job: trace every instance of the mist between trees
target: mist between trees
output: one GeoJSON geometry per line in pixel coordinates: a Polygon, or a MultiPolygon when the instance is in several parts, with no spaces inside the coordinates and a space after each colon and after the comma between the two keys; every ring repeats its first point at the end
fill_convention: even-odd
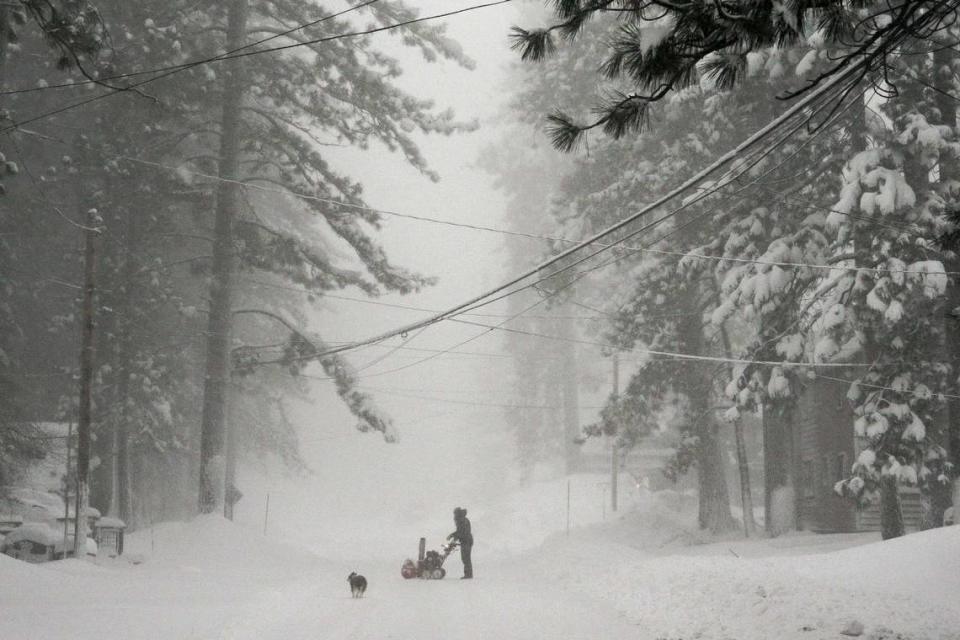
{"type": "MultiPolygon", "coordinates": [[[[576,253],[509,298],[507,319],[538,309],[527,329],[553,340],[558,367],[543,367],[544,345],[516,332],[507,337],[520,405],[505,416],[516,431],[517,463],[528,475],[544,462],[573,471],[581,440],[607,435],[621,452],[652,442],[675,449],[664,473],[672,478],[696,468],[701,527],[718,533],[732,528],[726,449],[737,458],[743,513],[752,514],[747,444],[764,434],[766,528],[796,527],[807,481],[795,437],[805,423],[804,399],[840,384],[851,451],[830,489],[854,503],[879,499],[885,537],[904,532],[898,485],[919,486],[925,526],[941,525],[958,457],[957,318],[957,102],[956,3],[688,3],[563,1],[543,13],[518,2],[530,24],[514,33],[521,64],[513,70],[506,130],[481,161],[510,199],[507,229],[545,238],[538,260],[568,249],[564,239],[584,239],[667,195],[774,121],[778,125],[697,188],[602,239],[609,246],[589,260],[576,253]],[[599,375],[580,360],[586,342],[643,359],[620,372],[622,381],[595,420],[582,420],[578,389],[599,375]],[[784,522],[775,523],[772,495],[792,495],[784,522]],[[597,316],[581,322],[584,305],[597,316]]],[[[305,467],[285,405],[308,392],[302,370],[317,360],[362,429],[397,439],[392,419],[377,408],[344,354],[327,355],[325,338],[308,329],[309,305],[333,290],[414,294],[433,284],[436,273],[415,273],[391,261],[377,239],[382,215],[365,204],[361,181],[338,170],[325,151],[336,146],[388,149],[432,180],[438,177],[416,144],[420,135],[457,135],[477,127],[396,86],[401,67],[369,37],[342,38],[370,19],[377,29],[404,23],[402,45],[465,72],[474,65],[454,42],[400,1],[365,2],[337,9],[306,2],[106,2],[1,7],[5,195],[0,203],[0,385],[0,485],[44,453],[42,423],[80,421],[79,493],[91,462],[90,501],[132,523],[228,507],[238,458],[273,455],[295,470],[305,467]],[[264,185],[309,197],[282,196],[244,186],[264,185]],[[257,48],[289,45],[297,48],[254,56],[257,48]]],[[[508,243],[511,269],[530,268],[531,253],[508,243]]]]}

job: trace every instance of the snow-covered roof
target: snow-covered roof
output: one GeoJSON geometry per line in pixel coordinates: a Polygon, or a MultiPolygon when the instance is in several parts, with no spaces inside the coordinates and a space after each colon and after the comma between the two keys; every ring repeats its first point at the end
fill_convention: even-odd
{"type": "Polygon", "coordinates": [[[6,536],[5,540],[5,544],[10,545],[20,541],[29,541],[49,546],[53,546],[62,541],[62,532],[58,533],[53,528],[46,524],[36,522],[23,524],[9,532],[6,536]]]}

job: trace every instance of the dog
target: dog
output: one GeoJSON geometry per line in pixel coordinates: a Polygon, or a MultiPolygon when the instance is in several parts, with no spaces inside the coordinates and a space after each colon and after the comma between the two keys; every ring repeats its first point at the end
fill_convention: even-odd
{"type": "Polygon", "coordinates": [[[355,598],[361,598],[363,597],[367,587],[367,581],[365,577],[354,572],[351,572],[348,577],[348,581],[350,585],[352,597],[355,598]]]}

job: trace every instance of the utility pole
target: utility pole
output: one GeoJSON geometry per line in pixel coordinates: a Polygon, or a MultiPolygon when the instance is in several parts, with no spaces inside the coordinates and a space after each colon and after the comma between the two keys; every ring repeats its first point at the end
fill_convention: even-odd
{"type": "Polygon", "coordinates": [[[94,331],[95,327],[94,308],[96,262],[96,238],[99,233],[99,214],[95,208],[88,208],[86,216],[84,262],[84,290],[82,308],[82,328],[80,362],[80,391],[77,434],[78,440],[76,470],[76,491],[74,556],[78,558],[85,556],[86,542],[85,516],[89,501],[89,486],[88,482],[90,454],[92,411],[92,386],[94,363],[94,331]]]}
{"type": "MultiPolygon", "coordinates": [[[[617,512],[618,508],[618,486],[619,464],[619,450],[617,443],[621,426],[618,421],[611,443],[611,506],[612,512],[617,512]]],[[[619,398],[619,357],[618,352],[614,352],[613,357],[613,399],[616,403],[619,398]]]]}
{"type": "Polygon", "coordinates": [[[66,469],[64,487],[64,514],[63,537],[63,557],[66,558],[67,550],[69,515],[69,488],[71,472],[71,444],[73,433],[73,423],[72,419],[68,426],[68,433],[66,441],[66,469]]]}

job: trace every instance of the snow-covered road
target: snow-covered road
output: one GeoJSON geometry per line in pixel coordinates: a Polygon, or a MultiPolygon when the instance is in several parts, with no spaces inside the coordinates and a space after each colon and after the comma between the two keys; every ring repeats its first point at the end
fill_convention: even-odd
{"type": "MultiPolygon", "coordinates": [[[[447,560],[448,578],[440,581],[404,580],[399,573],[406,546],[376,550],[356,535],[349,544],[309,549],[209,515],[184,523],[167,523],[131,536],[128,561],[65,561],[32,566],[0,555],[0,637],[4,640],[102,640],[105,636],[132,640],[313,640],[321,638],[368,640],[528,639],[683,640],[836,640],[853,620],[864,626],[863,640],[960,640],[960,526],[925,532],[881,543],[875,534],[835,535],[796,534],[773,539],[702,540],[690,529],[691,515],[652,497],[611,521],[578,527],[565,536],[534,509],[545,500],[518,500],[518,510],[497,527],[492,517],[478,517],[483,533],[474,549],[475,581],[461,581],[459,557],[447,560]],[[371,584],[364,599],[351,599],[346,576],[353,569],[365,574],[371,584]],[[507,550],[508,541],[516,539],[515,521],[530,538],[519,550],[507,550]],[[532,544],[537,521],[542,521],[540,542],[532,544]]],[[[411,532],[401,532],[397,541],[415,539],[411,532]]],[[[387,529],[374,526],[364,531],[377,535],[387,529]]]]}
{"type": "Polygon", "coordinates": [[[535,640],[545,638],[578,640],[638,638],[637,628],[605,602],[572,595],[556,584],[521,574],[518,569],[504,564],[486,566],[487,574],[470,581],[450,577],[437,581],[401,579],[397,566],[380,566],[364,571],[371,584],[366,598],[355,600],[350,597],[346,577],[318,577],[315,583],[305,582],[271,594],[224,630],[223,640],[314,640],[319,637],[360,640],[431,638],[535,640]]]}

